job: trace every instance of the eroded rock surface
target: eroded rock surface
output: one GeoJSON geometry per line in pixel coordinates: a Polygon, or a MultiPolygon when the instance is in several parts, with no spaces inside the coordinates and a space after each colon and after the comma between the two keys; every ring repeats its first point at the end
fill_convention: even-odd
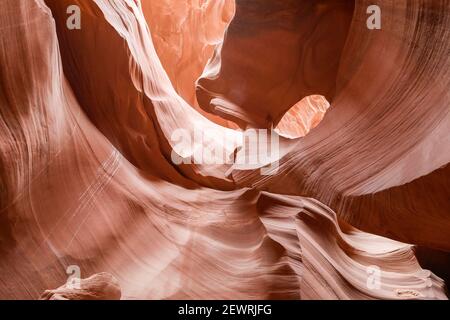
{"type": "Polygon", "coordinates": [[[121,296],[121,290],[117,280],[111,274],[105,273],[100,273],[91,276],[85,279],[74,279],[69,283],[67,283],[56,289],[52,290],[47,290],[40,296],[39,300],[119,300],[121,296]]]}
{"type": "Polygon", "coordinates": [[[289,1],[267,0],[208,1],[62,0],[2,0],[0,10],[0,298],[33,299],[43,293],[44,299],[100,298],[119,299],[447,299],[439,270],[445,270],[450,246],[449,185],[450,82],[450,3],[436,0],[378,1],[383,13],[382,30],[368,30],[366,25],[368,1],[289,1]],[[280,137],[280,152],[271,175],[262,175],[260,166],[238,163],[243,131],[234,130],[230,120],[245,129],[278,127],[290,137],[280,137]],[[174,152],[188,159],[207,147],[218,147],[231,162],[220,164],[196,163],[176,164],[170,159],[174,152]],[[206,136],[190,150],[180,150],[172,137],[180,128],[192,136],[199,130],[206,136]],[[82,280],[82,291],[68,288],[65,266],[74,263],[91,278],[82,280]],[[66,29],[67,6],[79,5],[83,22],[80,30],[66,29]],[[331,103],[316,106],[297,104],[309,95],[322,95],[331,103]],[[196,96],[192,94],[199,71],[196,96]]]}

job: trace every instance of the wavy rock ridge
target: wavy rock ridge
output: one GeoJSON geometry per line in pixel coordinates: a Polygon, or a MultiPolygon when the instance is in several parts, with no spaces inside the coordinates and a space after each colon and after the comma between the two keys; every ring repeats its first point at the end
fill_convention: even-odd
{"type": "Polygon", "coordinates": [[[446,299],[443,279],[422,267],[438,249],[448,256],[450,245],[449,195],[450,69],[450,2],[435,0],[376,1],[383,9],[383,28],[374,32],[365,28],[367,1],[321,1],[235,0],[190,1],[176,7],[173,1],[93,0],[5,0],[0,3],[0,253],[0,298],[36,299],[44,292],[43,298],[79,298],[96,296],[129,299],[446,299]],[[313,107],[293,115],[290,126],[301,139],[281,138],[278,172],[263,176],[258,168],[240,164],[235,156],[243,134],[234,124],[243,129],[283,127],[283,115],[307,95],[322,95],[332,104],[321,122],[312,119],[326,110],[313,107]],[[193,135],[200,127],[206,138],[198,148],[220,147],[233,162],[219,165],[174,163],[170,159],[176,147],[171,137],[180,127],[193,135]],[[66,290],[66,268],[71,265],[79,266],[86,292],[66,290]],[[66,29],[67,6],[77,4],[82,14],[81,30],[66,29]],[[419,246],[428,260],[419,263],[414,246],[419,246]],[[292,125],[297,121],[305,126],[299,131],[292,125]],[[106,280],[90,274],[108,275],[106,280]]]}

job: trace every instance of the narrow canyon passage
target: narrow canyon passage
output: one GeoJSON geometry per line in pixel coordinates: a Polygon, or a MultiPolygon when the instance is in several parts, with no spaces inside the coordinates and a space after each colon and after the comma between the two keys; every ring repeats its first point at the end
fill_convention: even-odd
{"type": "Polygon", "coordinates": [[[450,250],[450,55],[450,2],[445,0],[376,1],[382,10],[382,28],[376,31],[367,27],[369,0],[188,0],[2,0],[0,10],[0,299],[217,299],[446,299],[450,250]],[[69,286],[67,270],[80,271],[83,291],[69,286]],[[79,27],[69,28],[68,18],[79,10],[79,27]]]}

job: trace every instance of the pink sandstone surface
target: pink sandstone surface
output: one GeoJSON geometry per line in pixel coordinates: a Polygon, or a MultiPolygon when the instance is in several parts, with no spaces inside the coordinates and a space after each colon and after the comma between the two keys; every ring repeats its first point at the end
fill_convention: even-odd
{"type": "MultiPolygon", "coordinates": [[[[382,30],[368,30],[366,25],[368,1],[230,0],[2,0],[0,10],[0,299],[280,299],[447,299],[445,285],[450,267],[450,2],[435,0],[377,0],[383,11],[382,30]],[[246,130],[275,128],[281,142],[277,168],[269,175],[261,175],[261,167],[239,163],[239,142],[246,130]],[[218,147],[233,161],[222,164],[190,163],[174,164],[170,155],[180,152],[171,137],[180,128],[191,134],[201,129],[206,138],[197,148],[218,147]],[[81,9],[82,29],[68,30],[66,8],[74,3],[81,9]],[[80,289],[67,288],[67,266],[79,265],[82,279],[80,289]],[[381,282],[375,287],[368,285],[368,270],[378,270],[381,282]]],[[[194,157],[194,151],[182,157],[194,157]]]]}

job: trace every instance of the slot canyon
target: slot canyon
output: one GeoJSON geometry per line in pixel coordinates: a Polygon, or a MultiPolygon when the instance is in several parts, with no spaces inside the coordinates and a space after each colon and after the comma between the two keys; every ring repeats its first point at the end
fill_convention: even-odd
{"type": "Polygon", "coordinates": [[[174,299],[255,300],[448,299],[450,264],[450,0],[32,0],[0,0],[0,299],[104,299],[145,300],[174,299]],[[381,8],[381,28],[368,28],[371,4],[381,8]]]}

